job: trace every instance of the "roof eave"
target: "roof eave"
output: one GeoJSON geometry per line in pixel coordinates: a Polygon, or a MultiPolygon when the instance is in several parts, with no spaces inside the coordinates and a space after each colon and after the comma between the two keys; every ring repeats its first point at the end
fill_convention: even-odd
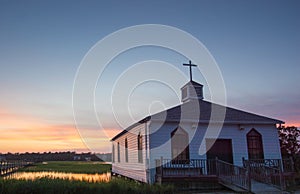
{"type": "MultiPolygon", "coordinates": [[[[199,120],[186,119],[182,119],[181,118],[180,123],[197,123],[206,124],[211,123],[220,124],[221,123],[226,124],[284,124],[285,122],[279,120],[269,121],[232,121],[217,121],[199,120]]],[[[174,122],[178,123],[179,121],[176,119],[170,119],[166,120],[160,119],[151,119],[151,121],[164,122],[174,122]]]]}
{"type": "Polygon", "coordinates": [[[122,136],[132,129],[133,128],[150,120],[151,118],[151,116],[148,116],[143,119],[131,125],[119,133],[110,140],[111,142],[122,136]]]}

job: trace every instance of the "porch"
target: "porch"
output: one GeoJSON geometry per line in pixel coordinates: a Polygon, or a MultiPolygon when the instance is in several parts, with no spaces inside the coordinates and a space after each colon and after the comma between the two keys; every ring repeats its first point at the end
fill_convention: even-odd
{"type": "Polygon", "coordinates": [[[258,183],[264,188],[272,188],[274,192],[277,191],[281,191],[285,190],[287,185],[293,183],[293,164],[291,160],[266,159],[267,160],[247,160],[243,159],[243,166],[237,166],[218,159],[201,159],[179,160],[174,160],[161,158],[156,161],[156,182],[160,183],[171,182],[182,182],[187,181],[208,184],[217,183],[236,191],[241,192],[256,192],[258,183]]]}

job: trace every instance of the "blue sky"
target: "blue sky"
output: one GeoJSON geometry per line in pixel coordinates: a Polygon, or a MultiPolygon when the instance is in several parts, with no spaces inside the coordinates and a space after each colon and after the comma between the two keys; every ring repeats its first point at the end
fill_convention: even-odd
{"type": "MultiPolygon", "coordinates": [[[[203,43],[215,58],[223,75],[227,91],[228,105],[234,107],[283,120],[290,124],[300,125],[300,93],[299,88],[300,74],[300,5],[299,1],[198,1],[74,1],[68,0],[40,1],[36,0],[20,1],[0,0],[0,115],[5,115],[12,120],[6,125],[3,118],[0,129],[8,134],[14,130],[19,130],[27,127],[14,124],[21,120],[42,123],[35,128],[42,125],[45,131],[59,129],[54,135],[65,137],[66,144],[57,147],[58,142],[46,138],[47,132],[40,134],[51,147],[44,149],[61,150],[67,149],[84,150],[84,146],[77,141],[68,140],[79,136],[76,131],[69,131],[68,136],[60,130],[74,126],[72,111],[72,91],[75,75],[81,61],[90,48],[100,40],[114,31],[130,26],[142,24],[160,24],[172,26],[183,30],[191,34],[203,43]],[[7,125],[11,126],[10,132],[7,129],[7,125]]],[[[131,63],[143,60],[164,60],[170,62],[187,75],[188,70],[180,66],[184,58],[168,51],[154,50],[150,52],[146,48],[140,50],[124,53],[128,68],[131,63]]],[[[141,103],[149,99],[139,97],[150,86],[152,94],[163,91],[163,87],[153,85],[138,89],[136,95],[140,100],[134,107],[137,117],[146,116],[141,103]]],[[[118,75],[123,68],[118,68],[118,63],[123,59],[121,55],[116,61],[114,68],[109,69],[108,76],[118,75]]],[[[12,138],[11,145],[0,151],[24,151],[21,146],[11,146],[16,143],[12,138]]],[[[111,114],[107,114],[106,128],[116,128],[115,123],[110,118],[111,114]]],[[[108,143],[103,141],[103,145],[98,151],[108,151],[108,143]]],[[[111,83],[107,78],[100,83],[109,88],[111,83]]],[[[202,81],[200,72],[195,72],[195,80],[202,81]]],[[[172,99],[173,92],[166,92],[166,99],[172,99]]],[[[26,142],[29,150],[31,140],[29,136],[26,142]]],[[[31,132],[17,133],[22,138],[24,134],[31,132]]],[[[98,90],[96,96],[102,93],[98,90]]],[[[175,99],[169,103],[176,103],[175,99]]]]}

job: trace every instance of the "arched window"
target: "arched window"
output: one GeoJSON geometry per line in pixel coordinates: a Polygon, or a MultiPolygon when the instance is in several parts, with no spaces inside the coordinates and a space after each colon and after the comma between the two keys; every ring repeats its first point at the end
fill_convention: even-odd
{"type": "Polygon", "coordinates": [[[143,162],[142,151],[142,137],[140,134],[137,136],[137,140],[138,154],[138,162],[141,163],[143,162]]]}
{"type": "Polygon", "coordinates": [[[176,129],[171,133],[171,144],[172,160],[175,164],[177,162],[181,163],[184,163],[190,159],[189,152],[189,138],[187,132],[186,132],[181,128],[180,127],[176,129]]]}
{"type": "Polygon", "coordinates": [[[249,133],[248,131],[247,138],[248,154],[248,158],[251,159],[264,159],[264,156],[262,142],[262,137],[260,133],[254,129],[251,129],[249,133]]]}
{"type": "Polygon", "coordinates": [[[118,154],[117,152],[118,156],[118,162],[120,162],[120,145],[118,141],[118,145],[117,143],[118,147],[117,146],[118,151],[117,149],[118,154]]]}
{"type": "Polygon", "coordinates": [[[125,161],[128,162],[128,141],[126,137],[125,140],[125,161]]]}

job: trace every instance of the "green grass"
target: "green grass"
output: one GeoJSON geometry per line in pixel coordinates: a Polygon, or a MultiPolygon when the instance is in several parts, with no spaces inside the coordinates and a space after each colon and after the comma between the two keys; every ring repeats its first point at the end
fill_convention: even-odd
{"type": "MultiPolygon", "coordinates": [[[[103,182],[91,183],[83,181],[57,179],[43,178],[32,180],[26,180],[6,179],[0,178],[0,194],[83,194],[104,194],[108,193],[117,194],[131,193],[136,194],[147,193],[151,194],[158,193],[174,193],[174,189],[173,186],[163,185],[164,186],[156,185],[150,185],[137,182],[114,177],[110,182],[103,182]]],[[[52,171],[60,172],[81,173],[95,174],[93,173],[102,173],[109,172],[112,165],[99,162],[70,162],[52,161],[45,164],[41,163],[37,163],[32,166],[21,169],[18,171],[29,172],[52,171]]]]}
{"type": "Polygon", "coordinates": [[[0,178],[0,194],[83,194],[101,194],[118,194],[131,193],[135,194],[144,193],[148,194],[157,193],[173,193],[175,189],[171,186],[167,186],[153,185],[143,184],[132,181],[120,179],[115,179],[107,183],[91,183],[79,181],[71,181],[59,179],[51,179],[43,178],[35,180],[25,180],[3,179],[0,178]]]}
{"type": "Polygon", "coordinates": [[[77,173],[85,173],[89,174],[102,173],[109,172],[111,168],[111,165],[109,164],[104,163],[100,162],[81,162],[73,161],[49,161],[51,162],[41,163],[36,163],[31,166],[24,168],[23,168],[18,171],[23,172],[32,172],[51,171],[58,172],[77,173]]]}

